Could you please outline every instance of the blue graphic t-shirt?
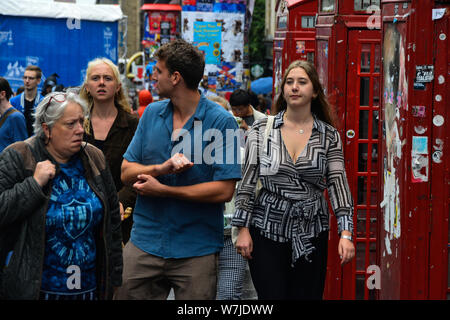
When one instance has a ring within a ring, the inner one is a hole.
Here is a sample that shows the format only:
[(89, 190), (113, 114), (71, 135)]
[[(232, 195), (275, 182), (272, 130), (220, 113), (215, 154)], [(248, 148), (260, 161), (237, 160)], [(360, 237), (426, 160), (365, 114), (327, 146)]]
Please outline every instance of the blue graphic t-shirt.
[(46, 219), (46, 241), (44, 263), (41, 290), (48, 293), (75, 294), (86, 292), (96, 288), (96, 275), (95, 264), (96, 258), (95, 229), (101, 221), (103, 209), (101, 201), (92, 190), (85, 179), (81, 160), (78, 156), (65, 164), (60, 164), (60, 172), (54, 179)]

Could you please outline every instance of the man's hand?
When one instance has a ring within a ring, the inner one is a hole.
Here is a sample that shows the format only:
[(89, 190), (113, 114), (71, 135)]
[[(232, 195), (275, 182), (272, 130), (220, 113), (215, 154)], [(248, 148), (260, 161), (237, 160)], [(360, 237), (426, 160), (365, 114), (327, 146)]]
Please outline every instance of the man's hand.
[(161, 184), (157, 179), (150, 175), (143, 174), (139, 174), (137, 178), (139, 178), (137, 182), (133, 184), (133, 187), (139, 195), (148, 196), (155, 196), (160, 197), (164, 194), (162, 192), (165, 185)]
[(183, 154), (177, 153), (163, 163), (160, 168), (160, 175), (167, 174), (180, 173), (192, 167), (194, 164), (186, 158)]
[(243, 118), (240, 125), (240, 128), (244, 130), (245, 131), (247, 131), (249, 128), (247, 124)]

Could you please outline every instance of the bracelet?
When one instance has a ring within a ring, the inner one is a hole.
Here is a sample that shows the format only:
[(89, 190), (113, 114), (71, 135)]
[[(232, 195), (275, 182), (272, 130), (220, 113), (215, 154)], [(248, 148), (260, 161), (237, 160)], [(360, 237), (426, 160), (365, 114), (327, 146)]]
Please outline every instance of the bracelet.
[(343, 239), (346, 239), (350, 241), (354, 241), (353, 240), (352, 236), (346, 235), (341, 235), (342, 240)]

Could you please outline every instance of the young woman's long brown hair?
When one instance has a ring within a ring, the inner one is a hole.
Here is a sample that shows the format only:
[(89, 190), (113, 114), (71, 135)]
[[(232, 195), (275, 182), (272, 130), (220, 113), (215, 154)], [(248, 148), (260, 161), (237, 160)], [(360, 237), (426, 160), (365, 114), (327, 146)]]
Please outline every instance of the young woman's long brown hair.
[(316, 69), (313, 64), (307, 61), (301, 60), (296, 60), (289, 65), (284, 74), (280, 88), (282, 89), (275, 103), (274, 113), (276, 114), (287, 109), (287, 103), (284, 97), (284, 86), (286, 82), (287, 77), (292, 69), (298, 68), (302, 68), (307, 74), (311, 81), (313, 85), (314, 92), (317, 93), (317, 97), (312, 99), (311, 104), (311, 112), (317, 116), (317, 118), (335, 127), (337, 126), (337, 119), (333, 111), (333, 109), (326, 97)]

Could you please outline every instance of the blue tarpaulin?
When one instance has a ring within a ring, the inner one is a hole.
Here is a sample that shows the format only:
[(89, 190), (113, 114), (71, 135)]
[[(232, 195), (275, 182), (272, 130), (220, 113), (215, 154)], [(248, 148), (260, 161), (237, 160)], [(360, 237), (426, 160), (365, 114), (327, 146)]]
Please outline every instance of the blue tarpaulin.
[(272, 77), (263, 77), (265, 78), (260, 78), (251, 82), (251, 89), (254, 93), (259, 94), (267, 94), (271, 92), (272, 90), (272, 86), (273, 82)]
[(117, 64), (118, 56), (118, 21), (100, 21), (66, 18), (34, 17), (7, 15), (2, 15), (0, 10), (0, 75), (8, 80), (14, 91), (23, 84), (22, 77), (27, 65), (37, 65), (44, 71), (39, 90), (47, 77), (54, 73), (59, 74), (58, 83), (68, 86), (78, 86), (83, 82), (88, 62), (97, 57), (107, 57)]

